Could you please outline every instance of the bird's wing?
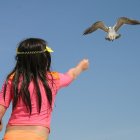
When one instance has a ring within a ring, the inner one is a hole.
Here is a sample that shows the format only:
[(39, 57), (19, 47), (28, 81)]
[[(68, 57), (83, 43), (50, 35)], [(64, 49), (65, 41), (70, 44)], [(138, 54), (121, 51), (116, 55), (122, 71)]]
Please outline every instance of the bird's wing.
[(140, 21), (127, 18), (128, 17), (120, 17), (117, 21), (117, 22), (114, 27), (115, 31), (118, 31), (120, 27), (124, 24), (128, 24), (133, 25), (140, 24)]
[(106, 32), (108, 32), (108, 27), (106, 27), (102, 21), (98, 21), (96, 22), (90, 27), (85, 30), (83, 34), (85, 34), (83, 35), (89, 34), (97, 30), (97, 29), (101, 29), (105, 31)]

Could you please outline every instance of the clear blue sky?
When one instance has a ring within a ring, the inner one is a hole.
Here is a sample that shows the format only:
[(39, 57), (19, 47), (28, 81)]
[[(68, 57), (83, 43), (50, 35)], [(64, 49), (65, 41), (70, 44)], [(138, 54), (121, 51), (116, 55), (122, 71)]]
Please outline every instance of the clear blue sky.
[[(1, 0), (0, 3), (0, 75), (0, 85), (1, 87), (6, 76), (12, 69), (15, 63), (15, 52), (18, 42), (29, 37), (38, 37), (47, 40), (49, 44), (55, 51), (52, 55), (52, 67), (54, 71), (65, 72), (71, 67), (75, 66), (82, 58), (88, 58), (90, 61), (90, 67), (88, 71), (84, 73), (67, 88), (61, 90), (58, 94), (52, 120), (50, 140), (102, 140), (140, 140), (140, 58), (140, 26), (133, 26), (127, 25), (122, 27), (119, 32), (122, 34), (121, 38), (113, 42), (106, 41), (104, 38), (107, 34), (100, 30), (87, 36), (82, 35), (85, 29), (98, 20), (102, 20), (109, 26), (114, 25), (118, 17), (125, 16), (140, 20), (140, 0), (55, 0)], [(11, 110), (11, 106), (4, 117), (4, 126), (6, 126)], [(4, 133), (5, 127), (4, 129), (0, 134), (0, 138), (2, 138)]]

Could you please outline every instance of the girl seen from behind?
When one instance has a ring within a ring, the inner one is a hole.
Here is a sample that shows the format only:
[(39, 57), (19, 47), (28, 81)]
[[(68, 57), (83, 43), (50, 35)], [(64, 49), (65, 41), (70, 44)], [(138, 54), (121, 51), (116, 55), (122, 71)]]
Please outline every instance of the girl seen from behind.
[[(82, 72), (88, 69), (89, 63), (87, 59), (81, 60), (78, 65), (70, 69), (65, 73), (53, 72), (50, 70), (51, 62), (51, 52), (54, 52), (47, 46), (47, 42), (45, 40), (37, 38), (30, 38), (20, 42), (17, 51), (16, 60), (16, 64), (14, 68), (7, 77), (4, 83), (0, 92), (0, 122), (2, 122), (2, 117), (3, 117), (5, 113), (11, 102), (12, 102), (12, 112), (5, 131), (4, 140), (23, 140), (27, 139), (32, 140), (44, 140), (48, 139), (50, 131), (50, 127), (52, 111), (54, 106), (56, 95), (59, 89), (68, 86)], [(2, 123), (0, 125), (0, 130), (2, 130)]]

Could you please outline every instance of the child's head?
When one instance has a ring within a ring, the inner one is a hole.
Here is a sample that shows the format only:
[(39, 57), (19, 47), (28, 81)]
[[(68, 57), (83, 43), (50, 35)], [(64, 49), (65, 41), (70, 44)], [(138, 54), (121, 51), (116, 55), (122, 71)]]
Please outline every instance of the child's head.
[[(53, 51), (48, 47), (47, 46), (47, 42), (41, 39), (37, 38), (30, 38), (20, 42), (18, 47), (17, 49), (17, 53), (16, 58), (17, 62), (16, 65), (12, 71), (7, 77), (6, 84), (4, 92), (4, 97), (5, 99), (7, 85), (9, 78), (10, 76), (11, 78), (11, 74), (14, 74), (12, 81), (13, 87), (13, 94), (14, 92), (13, 101), (13, 109), (16, 107), (19, 97), (21, 97), (27, 108), (27, 110), (28, 108), (31, 114), (32, 110), (31, 101), (29, 94), (30, 91), (28, 89), (30, 82), (33, 81), (35, 86), (38, 98), (39, 111), (40, 113), (42, 99), (38, 82), (39, 79), (42, 82), (46, 92), (46, 95), (48, 99), (50, 105), (51, 107), (52, 101), (52, 93), (50, 88), (47, 82), (48, 80), (48, 78), (46, 74), (50, 71), (51, 59), (50, 51), (51, 52)], [(20, 77), (24, 77), (23, 78), (21, 81), (21, 86), (19, 91), (18, 87)], [(53, 82), (53, 77), (52, 80)]]
[(44, 40), (37, 38), (30, 38), (25, 40), (24, 40), (20, 42), (18, 47), (17, 50), (16, 60), (17, 60), (16, 68), (18, 69), (29, 71), (32, 73), (33, 71), (33, 73), (37, 71), (47, 71), (45, 70), (49, 71), (50, 69), (51, 61), (51, 57), (50, 52), (47, 48), (47, 42)]

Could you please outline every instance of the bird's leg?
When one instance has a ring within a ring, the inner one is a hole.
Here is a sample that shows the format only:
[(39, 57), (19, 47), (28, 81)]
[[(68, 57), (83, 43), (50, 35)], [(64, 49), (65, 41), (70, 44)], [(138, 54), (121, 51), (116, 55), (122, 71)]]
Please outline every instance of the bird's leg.
[(105, 40), (111, 41), (109, 37), (108, 36), (104, 38), (107, 39)]
[(117, 34), (116, 39), (120, 38), (121, 36), (121, 34)]

